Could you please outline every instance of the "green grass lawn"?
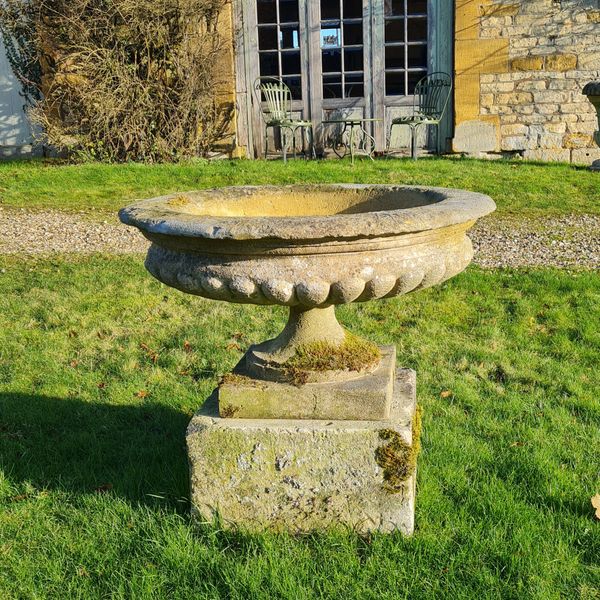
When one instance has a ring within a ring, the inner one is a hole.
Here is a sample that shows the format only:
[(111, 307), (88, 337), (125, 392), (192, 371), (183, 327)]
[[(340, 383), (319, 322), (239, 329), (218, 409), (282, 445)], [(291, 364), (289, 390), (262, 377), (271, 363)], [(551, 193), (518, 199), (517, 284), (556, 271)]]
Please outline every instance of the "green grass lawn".
[[(600, 598), (600, 521), (595, 520), (589, 498), (600, 491), (600, 390), (598, 384), (600, 280), (596, 274), (551, 270), (492, 272), (472, 268), (443, 286), (399, 299), (340, 308), (339, 317), (352, 331), (378, 342), (397, 344), (400, 364), (418, 369), (418, 399), (424, 410), (423, 452), (419, 460), (416, 533), (410, 540), (397, 535), (360, 536), (347, 532), (294, 537), (227, 532), (209, 524), (195, 529), (189, 522), (184, 432), (191, 415), (248, 344), (279, 331), (285, 319), (284, 310), (213, 303), (165, 288), (144, 272), (140, 258), (0, 259), (0, 357), (0, 598), (46, 598), (282, 598), (557, 599), (591, 600)], [(475, 163), (438, 162), (445, 169), (472, 168)], [(226, 163), (213, 169), (222, 173), (251, 167)], [(519, 166), (517, 174), (536, 167)], [(506, 164), (484, 168), (511, 169)], [(103, 168), (82, 167), (101, 174)]]
[(354, 167), (347, 160), (305, 161), (301, 160), (291, 161), (286, 165), (279, 161), (219, 161), (169, 165), (143, 165), (139, 164), (111, 165), (94, 163), (79, 165), (62, 165), (41, 161), (0, 163), (0, 205), (11, 207), (52, 208), (71, 210), (94, 209), (104, 212), (117, 210), (134, 199), (193, 189), (237, 185), (310, 183), (327, 182), (392, 183), (463, 188), (492, 195), (498, 205), (498, 215), (517, 214), (523, 216), (534, 216), (567, 213), (600, 213), (600, 177), (585, 168), (562, 164), (539, 164), (522, 162), (437, 158), (426, 158), (415, 162), (408, 159), (376, 160), (360, 159)]

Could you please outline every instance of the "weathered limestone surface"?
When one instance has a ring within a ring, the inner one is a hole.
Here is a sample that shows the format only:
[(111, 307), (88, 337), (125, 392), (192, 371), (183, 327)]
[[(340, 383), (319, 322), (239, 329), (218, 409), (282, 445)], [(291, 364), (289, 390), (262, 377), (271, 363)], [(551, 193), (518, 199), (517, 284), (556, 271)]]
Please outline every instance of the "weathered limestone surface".
[(247, 377), (233, 377), (223, 383), (218, 389), (219, 407), (221, 416), (241, 418), (314, 419), (355, 420), (359, 414), (364, 420), (386, 420), (390, 418), (390, 414), (395, 375), (396, 353), (394, 346), (381, 347), (382, 355), (381, 363), (375, 371), (336, 382), (310, 383), (298, 387), (291, 384), (260, 380)]
[[(415, 373), (411, 370), (398, 370), (391, 416), (388, 421), (264, 420), (218, 418), (216, 395), (212, 395), (188, 426), (187, 441), (191, 480), (191, 498), (196, 518), (210, 521), (218, 514), (226, 526), (239, 526), (251, 530), (273, 529), (296, 532), (327, 528), (351, 527), (361, 532), (398, 530), (410, 535), (414, 528), (415, 472), (402, 483), (398, 483), (398, 475), (406, 468), (405, 459), (397, 450), (398, 439), (409, 447), (414, 444), (412, 427), (415, 416)], [(382, 454), (388, 458), (382, 462)]]
[[(244, 363), (265, 376), (254, 378), (256, 385), (269, 387), (272, 381), (285, 381), (290, 372), (307, 375), (301, 391), (290, 385), (264, 397), (254, 388), (233, 398), (234, 388), (220, 413), (215, 394), (192, 420), (187, 433), (192, 503), (199, 518), (210, 519), (217, 514), (228, 524), (253, 529), (273, 528), (300, 531), (349, 525), (363, 532), (375, 530), (413, 532), (416, 457), (419, 419), (415, 407), (415, 373), (399, 370), (391, 397), (388, 392), (393, 350), (382, 363), (381, 383), (367, 381), (363, 389), (353, 389), (355, 375), (375, 368), (381, 355), (375, 347), (347, 335), (335, 319), (334, 305), (398, 296), (437, 284), (461, 272), (473, 258), (472, 244), (466, 234), (476, 221), (496, 209), (488, 196), (460, 190), (402, 186), (339, 184), (335, 185), (242, 187), (190, 192), (143, 201), (120, 211), (121, 221), (139, 228), (152, 243), (145, 265), (158, 280), (189, 293), (231, 302), (290, 306), (289, 322), (279, 336), (249, 349)], [(330, 416), (336, 419), (235, 418), (235, 412), (271, 418), (284, 406), (294, 407), (284, 416)], [(310, 382), (318, 383), (335, 381), (309, 399)], [(332, 390), (345, 378), (347, 386), (344, 400)]]
[(185, 292), (231, 302), (286, 305), (313, 308), (396, 296), (440, 283), (461, 272), (472, 260), (472, 247), (466, 233), (476, 220), (496, 209), (493, 200), (481, 194), (441, 188), (348, 184), (307, 186), (251, 186), (192, 192), (143, 201), (122, 210), (119, 215), (124, 223), (138, 227), (153, 243), (146, 258), (146, 267), (160, 281)]

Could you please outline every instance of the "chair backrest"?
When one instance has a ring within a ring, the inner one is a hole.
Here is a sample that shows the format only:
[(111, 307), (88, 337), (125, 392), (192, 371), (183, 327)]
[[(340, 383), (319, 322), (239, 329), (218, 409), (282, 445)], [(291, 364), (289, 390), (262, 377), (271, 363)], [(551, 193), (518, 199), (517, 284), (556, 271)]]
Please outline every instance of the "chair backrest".
[(421, 79), (416, 85), (414, 95), (414, 103), (415, 113), (437, 121), (442, 119), (448, 105), (452, 89), (452, 79), (449, 74), (442, 72), (434, 72)]
[(262, 77), (255, 80), (255, 91), (260, 106), (264, 100), (266, 106), (262, 113), (266, 122), (281, 121), (287, 121), (291, 120), (292, 112), (292, 98), (290, 88), (280, 79), (273, 77)]

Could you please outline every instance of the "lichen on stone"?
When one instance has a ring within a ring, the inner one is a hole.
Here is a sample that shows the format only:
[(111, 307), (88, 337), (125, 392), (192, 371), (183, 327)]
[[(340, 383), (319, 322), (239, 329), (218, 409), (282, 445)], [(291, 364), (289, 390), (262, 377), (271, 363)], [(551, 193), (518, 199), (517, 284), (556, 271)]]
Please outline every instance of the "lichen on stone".
[(416, 406), (412, 430), (412, 445), (408, 444), (398, 432), (392, 429), (382, 429), (379, 433), (380, 438), (388, 443), (378, 447), (376, 451), (376, 462), (383, 470), (383, 475), (386, 489), (394, 494), (401, 491), (406, 481), (414, 474), (420, 449), (420, 441), (422, 417), (422, 407)]
[(307, 374), (311, 372), (340, 371), (346, 370), (360, 372), (374, 367), (381, 359), (381, 351), (377, 345), (347, 332), (344, 342), (340, 346), (324, 341), (320, 341), (298, 346), (295, 353), (282, 367), (287, 373), (291, 381), (296, 384), (306, 383)]
[(219, 386), (228, 385), (247, 386), (258, 387), (262, 387), (263, 384), (258, 380), (241, 373), (231, 372), (225, 374), (220, 378), (219, 382)]

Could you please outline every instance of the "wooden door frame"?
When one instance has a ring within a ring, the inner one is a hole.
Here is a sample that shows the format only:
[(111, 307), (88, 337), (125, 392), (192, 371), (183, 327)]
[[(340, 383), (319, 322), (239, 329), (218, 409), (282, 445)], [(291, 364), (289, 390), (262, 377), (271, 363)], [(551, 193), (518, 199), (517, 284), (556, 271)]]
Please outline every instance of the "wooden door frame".
[[(264, 149), (263, 133), (265, 128), (262, 113), (262, 107), (258, 106), (254, 85), (260, 74), (258, 44), (258, 25), (256, 11), (256, 0), (233, 0), (234, 27), (236, 80), (237, 140), (238, 144), (246, 147), (248, 156), (255, 158), (263, 157)], [(299, 24), (300, 54), (302, 77), (302, 100), (294, 100), (291, 109), (301, 111), (306, 119), (310, 118), (309, 79), (304, 73), (308, 73), (311, 61), (308, 45), (306, 10), (307, 2), (310, 6), (315, 0), (298, 0), (299, 10)]]

